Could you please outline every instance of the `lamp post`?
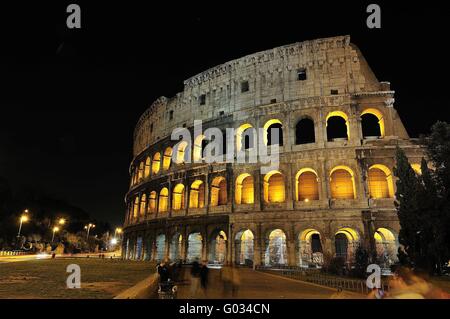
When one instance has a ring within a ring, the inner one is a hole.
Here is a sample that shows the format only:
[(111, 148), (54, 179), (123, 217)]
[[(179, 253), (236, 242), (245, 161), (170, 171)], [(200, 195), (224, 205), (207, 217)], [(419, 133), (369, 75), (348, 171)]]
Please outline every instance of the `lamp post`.
[(18, 238), (20, 237), (21, 231), (22, 226), (23, 222), (27, 222), (29, 219), (27, 215), (24, 215), (28, 213), (28, 209), (24, 210), (24, 214), (20, 216), (20, 221), (17, 237)]
[(52, 244), (54, 241), (55, 233), (59, 231), (59, 227), (55, 227), (57, 226), (53, 227), (53, 231), (52, 242), (51, 240)]
[(117, 228), (115, 229), (115, 233), (114, 237), (116, 238), (117, 236), (117, 234), (121, 234), (122, 233), (122, 229), (121, 228)]
[(64, 218), (60, 218), (58, 221), (58, 224), (62, 226), (65, 225), (66, 221)]
[(90, 231), (91, 228), (95, 228), (95, 225), (91, 223), (90, 223), (83, 228), (86, 229), (87, 231), (87, 236), (86, 238), (88, 239)]

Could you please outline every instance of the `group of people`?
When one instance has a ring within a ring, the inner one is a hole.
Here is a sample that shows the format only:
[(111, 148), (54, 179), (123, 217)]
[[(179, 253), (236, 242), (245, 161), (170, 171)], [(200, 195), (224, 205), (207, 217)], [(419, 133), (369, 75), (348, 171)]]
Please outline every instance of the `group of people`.
[[(189, 294), (190, 298), (208, 298), (208, 291), (210, 272), (206, 261), (200, 262), (196, 259), (192, 264), (190, 270), (190, 285)], [(159, 275), (159, 285), (162, 290), (166, 289), (168, 291), (173, 287), (175, 282), (179, 283), (189, 278), (183, 278), (184, 274), (181, 261), (170, 264), (167, 259), (157, 265), (157, 272)], [(238, 293), (240, 284), (240, 278), (238, 270), (235, 267), (223, 265), (221, 268), (217, 278), (222, 285), (222, 297), (236, 297)]]

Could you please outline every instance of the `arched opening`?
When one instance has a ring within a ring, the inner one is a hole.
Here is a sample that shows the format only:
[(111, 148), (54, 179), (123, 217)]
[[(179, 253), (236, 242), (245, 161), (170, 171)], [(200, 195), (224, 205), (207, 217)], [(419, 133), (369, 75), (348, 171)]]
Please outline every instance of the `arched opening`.
[(136, 196), (134, 201), (133, 208), (133, 218), (136, 219), (137, 219), (137, 218), (139, 214), (139, 198), (140, 197)]
[(214, 232), (213, 231), (212, 237), (210, 242), (210, 246), (209, 261), (215, 264), (224, 264), (226, 260), (227, 246), (227, 237), (226, 233), (222, 230), (218, 230)]
[(150, 194), (149, 201), (149, 211), (152, 213), (156, 213), (156, 203), (157, 195), (156, 191), (152, 191)]
[(140, 215), (141, 217), (145, 216), (146, 212), (146, 203), (147, 199), (146, 194), (144, 194), (141, 196), (140, 209)]
[(317, 173), (313, 169), (307, 168), (303, 168), (297, 173), (296, 178), (296, 188), (297, 200), (300, 201), (308, 202), (312, 200), (319, 200), (319, 190)]
[(392, 231), (386, 228), (378, 228), (374, 234), (375, 244), (376, 242), (377, 263), (383, 268), (388, 268), (392, 265), (396, 263), (398, 260), (397, 254), (398, 250), (398, 243), (397, 238)]
[[(187, 160), (186, 147), (187, 149), (188, 144), (186, 141), (182, 141), (178, 143), (176, 147), (176, 158), (175, 163), (177, 164), (181, 164), (186, 162)], [(190, 162), (190, 158), (189, 161), (187, 162)]]
[(295, 138), (296, 136), (295, 143), (296, 145), (302, 144), (315, 143), (315, 137), (314, 122), (312, 119), (308, 118), (303, 118), (297, 122), (295, 129)]
[(365, 109), (361, 114), (361, 124), (362, 128), (363, 138), (375, 138), (384, 137), (385, 133), (385, 128), (384, 121), (382, 113), (378, 110), (373, 108)]
[(344, 139), (348, 140), (350, 137), (348, 118), (344, 112), (340, 111), (333, 111), (328, 114), (326, 118), (327, 134), (327, 140), (332, 141)]
[(331, 197), (334, 199), (356, 199), (354, 176), (352, 171), (350, 168), (343, 166), (339, 166), (334, 168), (331, 172), (330, 177), (330, 181)]
[(185, 199), (184, 192), (185, 194), (185, 189), (184, 185), (180, 183), (175, 186), (173, 192), (172, 205), (172, 209), (175, 210), (180, 210), (185, 208)]
[(254, 251), (254, 236), (251, 230), (247, 229), (248, 230), (241, 231), (236, 234), (235, 241), (235, 260), (237, 264), (242, 265), (251, 266), (253, 265)]
[(188, 239), (187, 256), (186, 258), (188, 263), (190, 263), (197, 260), (197, 261), (201, 261), (202, 255), (202, 239), (203, 241), (202, 235), (198, 232), (193, 233), (189, 234)]
[(159, 195), (159, 199), (158, 212), (167, 212), (168, 210), (168, 193), (169, 195), (168, 189), (164, 187), (165, 188), (162, 188)]
[(286, 234), (280, 229), (274, 229), (269, 235), (266, 247), (265, 254), (265, 266), (282, 266), (287, 265), (288, 261), (287, 257)]
[(323, 266), (323, 252), (320, 234), (317, 230), (313, 229), (307, 229), (299, 235), (299, 256), (300, 258), (299, 263), (301, 267), (316, 268)]
[(276, 119), (272, 119), (268, 121), (267, 121), (263, 127), (264, 131), (264, 137), (263, 135), (265, 145), (271, 145), (278, 144), (283, 147), (283, 132), (282, 127), (283, 129), (282, 123), (280, 120)]
[(205, 192), (204, 183), (200, 180), (196, 180), (191, 184), (189, 202), (189, 207), (192, 208), (203, 208), (205, 203)]
[(171, 164), (171, 160), (173, 151), (171, 147), (167, 147), (164, 152), (163, 161), (163, 170), (165, 171), (169, 170)]
[(239, 175), (236, 180), (235, 191), (235, 200), (236, 204), (253, 204), (254, 202), (254, 187), (253, 178), (250, 174), (246, 173)]
[(204, 135), (200, 135), (196, 137), (194, 141), (194, 145), (193, 158), (195, 162), (198, 162), (202, 160), (203, 158), (203, 152), (207, 142)]
[(159, 172), (160, 168), (161, 158), (161, 154), (158, 152), (154, 154), (152, 162), (152, 174), (157, 174)]
[(368, 172), (368, 176), (369, 192), (370, 198), (376, 198), (374, 199), (383, 198), (394, 198), (394, 191), (393, 180), (391, 172), (386, 166), (377, 164), (370, 167)]
[(246, 150), (254, 147), (255, 145), (255, 138), (256, 140), (255, 130), (252, 126), (251, 124), (245, 123), (247, 124), (242, 124), (236, 131), (236, 149), (237, 151)]
[(344, 258), (347, 261), (351, 262), (353, 259), (355, 251), (359, 244), (359, 236), (357, 232), (351, 228), (341, 228), (336, 232), (335, 237), (335, 249), (336, 257)]
[(162, 261), (165, 257), (166, 243), (166, 236), (163, 234), (161, 234), (156, 237), (155, 245), (156, 243), (156, 247), (155, 254), (156, 252), (155, 260), (158, 262)]
[(227, 203), (227, 188), (226, 179), (222, 176), (217, 176), (219, 177), (214, 178), (211, 184), (211, 206), (213, 207), (217, 206), (226, 205)]
[(266, 203), (279, 203), (285, 201), (285, 193), (284, 176), (278, 171), (271, 171), (265, 175), (264, 180), (264, 199)]
[(150, 176), (151, 162), (151, 158), (148, 156), (146, 159), (145, 163), (144, 172), (144, 178), (148, 178)]
[(138, 175), (138, 180), (141, 180), (143, 178), (144, 174), (144, 162), (140, 162), (139, 166)]
[(181, 254), (183, 245), (182, 236), (181, 234), (177, 233), (173, 235), (171, 240), (170, 243), (170, 250), (169, 248), (170, 254), (170, 259), (173, 261), (177, 261), (181, 259)]

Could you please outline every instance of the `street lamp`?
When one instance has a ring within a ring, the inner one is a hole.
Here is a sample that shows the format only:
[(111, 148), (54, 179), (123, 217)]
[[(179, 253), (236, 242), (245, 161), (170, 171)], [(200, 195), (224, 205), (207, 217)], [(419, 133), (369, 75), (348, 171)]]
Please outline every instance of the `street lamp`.
[(90, 230), (91, 228), (95, 228), (95, 225), (91, 223), (90, 223), (83, 228), (86, 229), (87, 231), (87, 237), (86, 237), (88, 240)]
[(117, 228), (115, 229), (115, 233), (114, 237), (117, 237), (117, 234), (121, 234), (122, 233), (122, 229), (121, 228)]
[(66, 222), (67, 221), (63, 218), (61, 218), (58, 220), (58, 224), (60, 225), (64, 225)]
[(24, 215), (29, 212), (28, 211), (27, 208), (24, 212), (25, 214), (21, 215), (20, 220), (19, 228), (17, 237), (19, 238), (20, 236), (22, 226), (23, 222), (27, 222), (29, 219), (27, 215)]
[(52, 242), (51, 240), (52, 244), (54, 241), (55, 233), (59, 231), (59, 227), (55, 227), (57, 226), (53, 227), (53, 231)]

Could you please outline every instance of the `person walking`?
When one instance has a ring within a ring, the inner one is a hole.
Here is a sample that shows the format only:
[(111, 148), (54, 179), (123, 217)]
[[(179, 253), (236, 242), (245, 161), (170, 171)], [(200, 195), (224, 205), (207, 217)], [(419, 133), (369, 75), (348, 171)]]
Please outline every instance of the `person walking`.
[(209, 270), (207, 266), (207, 262), (205, 261), (204, 261), (200, 270), (200, 280), (202, 291), (205, 298), (207, 295), (208, 277)]
[(200, 284), (200, 266), (197, 260), (195, 260), (192, 265), (191, 272), (191, 292), (190, 290), (191, 297), (192, 299), (196, 297), (197, 296)]

